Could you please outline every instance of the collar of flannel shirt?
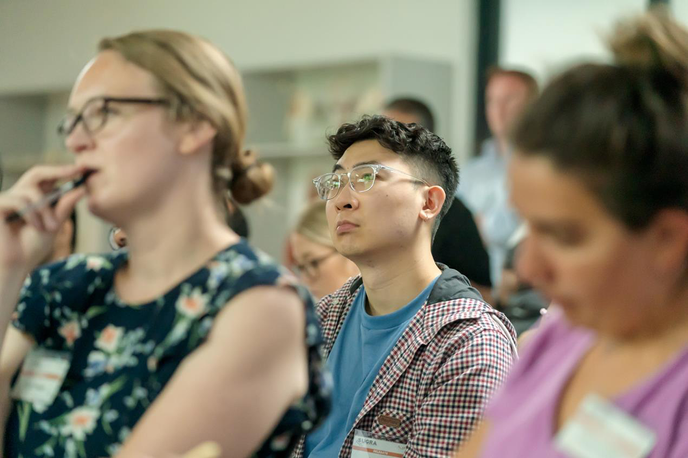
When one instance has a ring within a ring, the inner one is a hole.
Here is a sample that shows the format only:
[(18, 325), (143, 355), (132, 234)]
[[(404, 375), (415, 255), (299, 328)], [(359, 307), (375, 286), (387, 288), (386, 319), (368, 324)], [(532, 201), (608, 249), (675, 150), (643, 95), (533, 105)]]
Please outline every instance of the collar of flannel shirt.
[[(440, 263), (436, 263), (442, 272), (431, 292), (427, 302), (419, 313), (423, 313), (423, 321), (420, 332), (417, 336), (421, 344), (427, 344), (437, 333), (443, 327), (450, 323), (460, 320), (475, 319), (485, 312), (485, 303), (478, 291), (471, 286), (469, 280), (459, 272)], [(358, 276), (351, 279), (347, 284), (334, 294), (335, 300), (333, 301), (348, 309), (334, 315), (340, 316), (342, 320), (346, 317), (355, 297), (363, 283), (362, 277)], [(509, 322), (506, 326), (511, 326)]]

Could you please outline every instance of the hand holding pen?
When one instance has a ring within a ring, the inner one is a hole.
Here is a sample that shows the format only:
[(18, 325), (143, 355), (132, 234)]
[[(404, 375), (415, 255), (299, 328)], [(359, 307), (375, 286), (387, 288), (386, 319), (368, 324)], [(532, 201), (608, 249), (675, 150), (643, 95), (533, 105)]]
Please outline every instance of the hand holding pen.
[[(0, 224), (0, 268), (14, 268), (31, 269), (39, 262), (45, 251), (49, 252), (54, 235), (69, 216), (77, 202), (82, 198), (85, 192), (83, 185), (90, 174), (88, 170), (75, 166), (37, 166), (25, 173), (12, 188), (0, 194), (0, 213), (4, 224)], [(55, 184), (66, 181), (57, 188)]]
[(49, 205), (53, 206), (63, 196), (70, 191), (84, 184), (92, 172), (86, 172), (80, 177), (74, 180), (67, 182), (52, 190), (42, 198), (35, 202), (27, 205), (18, 210), (11, 213), (5, 217), (5, 222), (10, 223), (16, 221), (22, 220), (24, 216), (42, 209)]

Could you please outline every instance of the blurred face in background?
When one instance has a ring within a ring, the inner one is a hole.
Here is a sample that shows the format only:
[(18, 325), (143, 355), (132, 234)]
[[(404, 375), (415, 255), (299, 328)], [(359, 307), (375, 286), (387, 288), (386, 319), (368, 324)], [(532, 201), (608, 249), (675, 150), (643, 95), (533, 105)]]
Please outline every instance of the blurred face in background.
[(311, 292), (318, 300), (332, 293), (341, 287), (349, 278), (358, 274), (358, 270), (354, 263), (341, 255), (332, 247), (314, 241), (299, 233), (293, 233), (290, 238), (296, 268), (301, 279)]
[(486, 92), (486, 116), (489, 128), (493, 136), (499, 139), (506, 138), (514, 122), (523, 111), (530, 99), (530, 90), (527, 84), (520, 77), (505, 74), (492, 76), (487, 85)]

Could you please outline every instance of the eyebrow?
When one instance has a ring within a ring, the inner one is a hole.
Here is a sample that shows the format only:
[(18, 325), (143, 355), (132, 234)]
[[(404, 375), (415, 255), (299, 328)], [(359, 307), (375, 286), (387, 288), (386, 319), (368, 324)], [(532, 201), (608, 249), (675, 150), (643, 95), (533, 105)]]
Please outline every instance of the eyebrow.
[[(371, 161), (367, 161), (361, 162), (355, 164), (351, 167), (352, 169), (359, 166), (364, 165), (383, 165), (378, 161), (373, 161), (375, 160)], [(332, 171), (333, 173), (338, 171), (340, 170), (344, 170), (344, 167), (342, 166), (338, 163), (336, 163), (333, 168)]]
[(578, 222), (572, 220), (568, 220), (556, 221), (535, 221), (530, 224), (535, 229), (547, 233), (557, 233), (563, 230), (579, 230), (580, 228)]

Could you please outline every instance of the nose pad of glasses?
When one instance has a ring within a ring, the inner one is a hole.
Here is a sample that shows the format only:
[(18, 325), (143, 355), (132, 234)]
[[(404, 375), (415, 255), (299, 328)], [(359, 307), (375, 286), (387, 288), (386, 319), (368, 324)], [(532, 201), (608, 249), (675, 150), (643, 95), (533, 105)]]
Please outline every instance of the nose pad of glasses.
[[(331, 199), (340, 198), (343, 194), (343, 193), (347, 192), (351, 193), (354, 189), (347, 175), (342, 175), (344, 176), (340, 176), (339, 186), (337, 187), (335, 192)], [(347, 201), (350, 197), (346, 197)]]
[(343, 184), (342, 177), (335, 174), (333, 174), (326, 180), (328, 180), (327, 184), (322, 184), (322, 192), (319, 196), (324, 200), (332, 200), (340, 194)]

